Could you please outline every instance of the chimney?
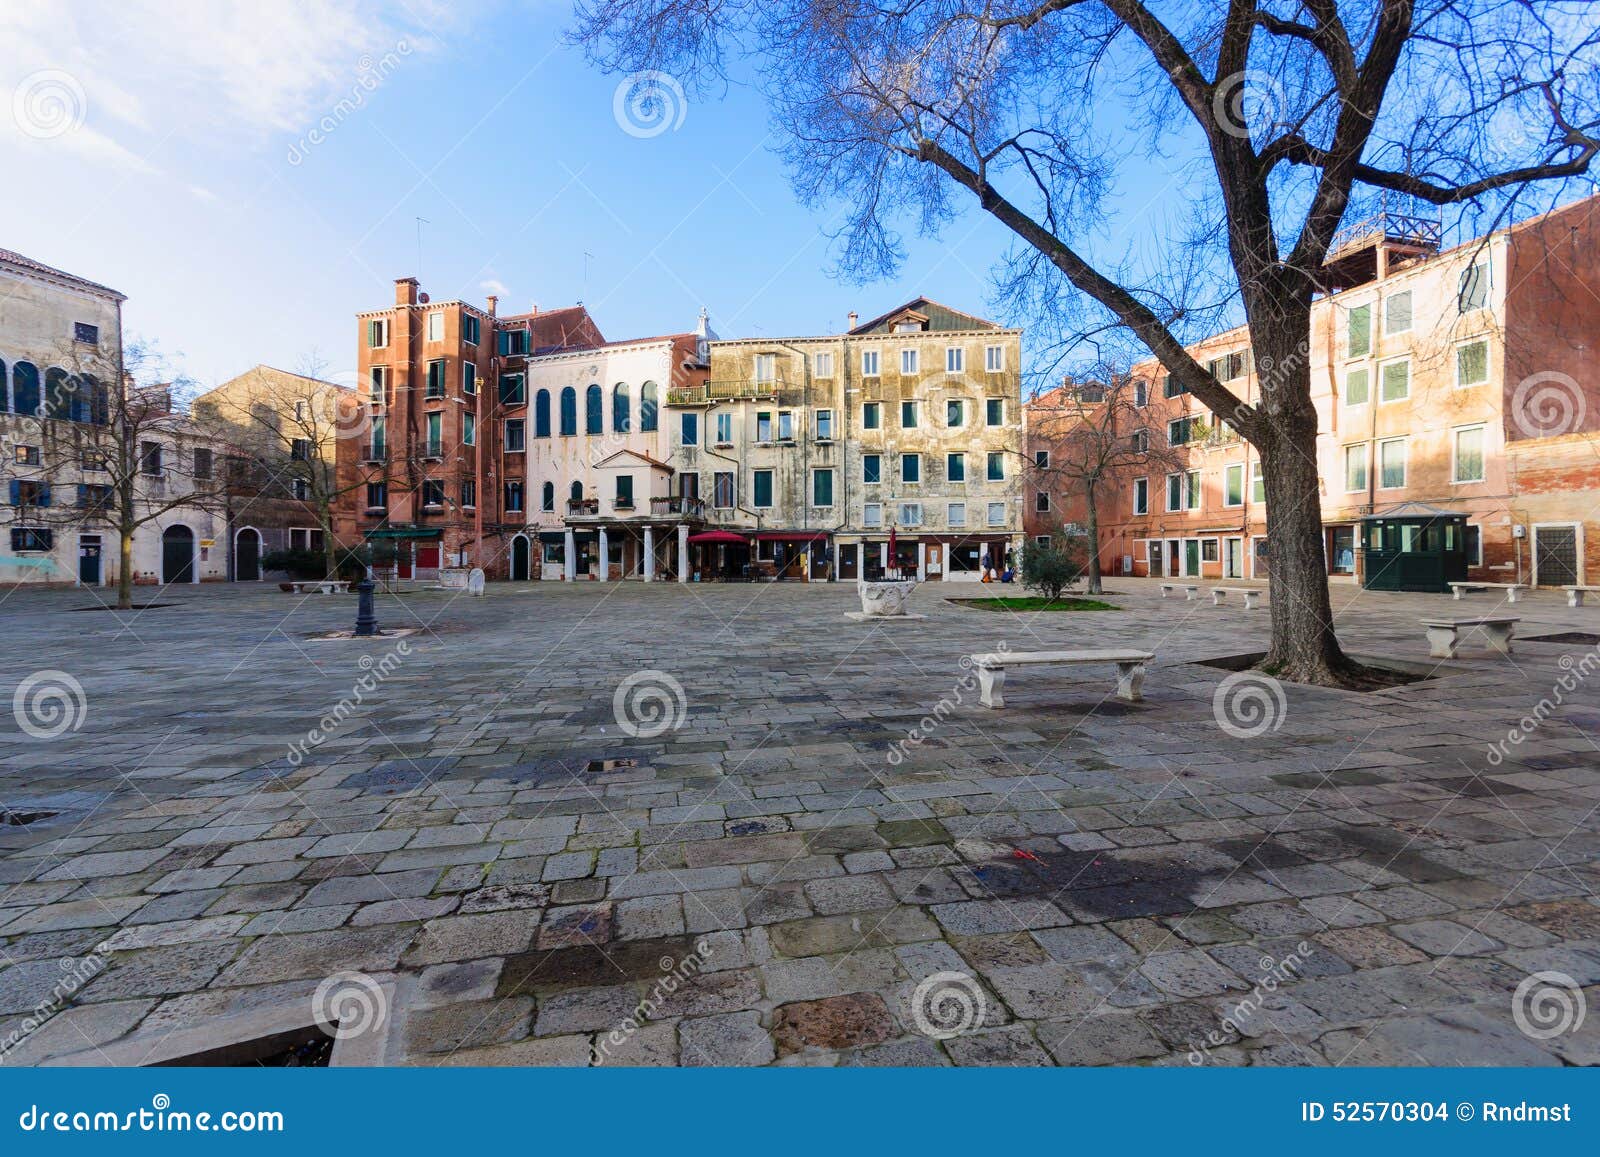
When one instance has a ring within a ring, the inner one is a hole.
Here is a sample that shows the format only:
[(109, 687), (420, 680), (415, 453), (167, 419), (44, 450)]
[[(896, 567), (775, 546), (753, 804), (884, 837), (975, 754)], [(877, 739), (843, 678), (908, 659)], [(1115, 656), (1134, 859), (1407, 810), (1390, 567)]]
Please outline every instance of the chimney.
[(858, 324), (858, 314), (852, 310), (847, 316), (847, 330), (854, 330)]
[(490, 317), (495, 317), (497, 312), (498, 298), (496, 295), (489, 295), (487, 298), (487, 312)]
[(408, 277), (395, 280), (396, 294), (395, 305), (400, 306), (411, 306), (417, 304), (419, 281), (415, 278)]
[(537, 316), (539, 313), (539, 304), (536, 302), (532, 302), (530, 306), (530, 316)]

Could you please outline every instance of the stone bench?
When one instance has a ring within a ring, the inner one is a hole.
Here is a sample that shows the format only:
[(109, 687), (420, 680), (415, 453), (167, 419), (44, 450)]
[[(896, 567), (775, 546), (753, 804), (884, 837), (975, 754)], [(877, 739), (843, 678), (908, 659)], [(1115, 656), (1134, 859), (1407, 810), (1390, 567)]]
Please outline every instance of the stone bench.
[(291, 593), (298, 594), (318, 593), (325, 594), (334, 594), (347, 590), (347, 584), (336, 580), (295, 581), (285, 585)]
[(1465, 594), (1490, 589), (1504, 589), (1507, 593), (1507, 601), (1514, 604), (1518, 602), (1528, 590), (1527, 584), (1479, 582), (1449, 582), (1455, 600), (1461, 600)]
[(1132, 650), (1090, 650), (1034, 652), (1009, 652), (971, 655), (971, 665), (978, 675), (981, 694), (980, 701), (986, 707), (999, 708), (1004, 706), (1002, 691), (1006, 668), (1012, 666), (1056, 664), (1115, 664), (1118, 669), (1117, 697), (1132, 702), (1141, 702), (1145, 663), (1154, 657), (1152, 653)]
[(1250, 610), (1256, 608), (1260, 594), (1259, 590), (1248, 588), (1232, 588), (1219, 587), (1210, 589), (1213, 605), (1220, 605), (1224, 603), (1227, 594), (1236, 593), (1242, 596), (1245, 609)]
[(1430, 656), (1437, 658), (1455, 658), (1460, 630), (1477, 626), (1485, 632), (1491, 650), (1510, 656), (1515, 624), (1521, 620), (1516, 617), (1497, 617), (1491, 618), (1439, 619), (1421, 619), (1430, 645)]
[(1163, 583), (1159, 585), (1164, 599), (1175, 589), (1182, 589), (1186, 594), (1186, 601), (1196, 601), (1199, 589), (1198, 585), (1191, 585)]
[(1569, 585), (1562, 588), (1566, 593), (1567, 605), (1571, 607), (1584, 607), (1584, 597), (1586, 593), (1595, 592), (1600, 592), (1600, 586), (1584, 585)]

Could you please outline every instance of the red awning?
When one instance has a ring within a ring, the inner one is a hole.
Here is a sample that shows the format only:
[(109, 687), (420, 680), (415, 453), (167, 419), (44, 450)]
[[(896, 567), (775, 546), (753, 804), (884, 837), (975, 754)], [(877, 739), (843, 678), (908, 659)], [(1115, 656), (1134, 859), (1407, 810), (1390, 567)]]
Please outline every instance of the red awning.
[(690, 544), (733, 544), (744, 545), (748, 542), (745, 536), (723, 530), (713, 530), (690, 535), (687, 540)]
[(813, 541), (824, 540), (829, 537), (829, 532), (823, 531), (804, 532), (800, 531), (764, 531), (756, 533), (755, 537), (762, 541)]

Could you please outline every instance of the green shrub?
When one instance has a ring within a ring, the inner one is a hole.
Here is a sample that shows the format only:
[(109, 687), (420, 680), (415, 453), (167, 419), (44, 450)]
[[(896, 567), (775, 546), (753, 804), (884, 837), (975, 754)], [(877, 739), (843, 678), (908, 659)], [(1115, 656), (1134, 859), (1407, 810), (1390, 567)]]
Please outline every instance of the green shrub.
[(1053, 600), (1059, 598), (1066, 588), (1082, 576), (1086, 566), (1086, 552), (1080, 539), (1053, 536), (1048, 546), (1031, 540), (1024, 543), (1021, 552), (1019, 574), (1023, 586)]
[(264, 571), (285, 572), (297, 580), (311, 580), (325, 577), (325, 559), (321, 553), (304, 549), (289, 549), (268, 552), (261, 558), (261, 565)]

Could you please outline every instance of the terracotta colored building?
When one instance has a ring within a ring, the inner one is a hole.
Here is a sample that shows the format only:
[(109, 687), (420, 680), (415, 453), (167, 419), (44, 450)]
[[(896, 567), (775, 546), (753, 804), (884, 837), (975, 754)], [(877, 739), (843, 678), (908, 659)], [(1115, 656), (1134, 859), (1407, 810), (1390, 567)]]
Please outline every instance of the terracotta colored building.
[[(1314, 303), (1309, 361), (1320, 422), (1319, 452), (1326, 564), (1334, 579), (1380, 585), (1416, 563), (1419, 576), (1433, 566), (1418, 555), (1441, 554), (1449, 577), (1555, 586), (1593, 582), (1600, 576), (1600, 541), (1591, 497), (1600, 486), (1600, 377), (1595, 338), (1600, 326), (1600, 198), (1590, 198), (1441, 252), (1437, 222), (1388, 215), (1346, 230), (1329, 261), (1331, 292)], [(1127, 437), (1150, 439), (1178, 459), (1153, 472), (1129, 464), (1104, 486), (1098, 502), (1102, 564), (1108, 574), (1264, 579), (1272, 563), (1258, 457), (1197, 400), (1175, 390), (1157, 364), (1145, 362), (1132, 371), (1139, 404), (1128, 421)], [(1026, 479), (1029, 534), (1049, 534), (1085, 521), (1082, 495), (1047, 468), (1070, 406), (1053, 390), (1028, 403), (1029, 456), (1040, 464)], [(1198, 359), (1247, 402), (1260, 397), (1247, 331), (1238, 328), (1190, 347)], [(1429, 578), (1400, 584), (1428, 588)]]

